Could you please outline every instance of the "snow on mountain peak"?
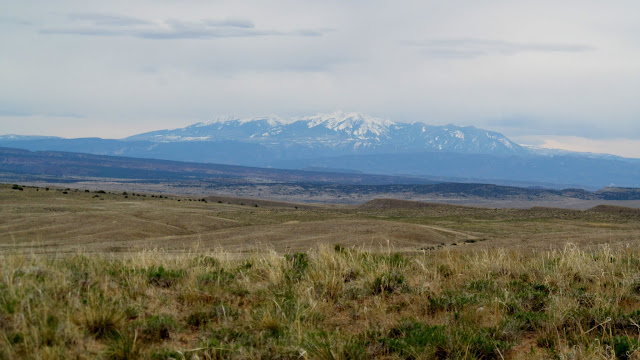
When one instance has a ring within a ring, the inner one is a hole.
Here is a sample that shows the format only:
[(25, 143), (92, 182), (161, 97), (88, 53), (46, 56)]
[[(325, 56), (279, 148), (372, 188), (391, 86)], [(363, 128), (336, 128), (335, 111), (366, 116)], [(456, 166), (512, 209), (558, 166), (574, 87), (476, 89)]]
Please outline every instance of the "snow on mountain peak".
[(378, 136), (383, 136), (387, 134), (390, 126), (397, 124), (387, 119), (373, 117), (369, 115), (355, 112), (349, 112), (337, 111), (330, 113), (320, 113), (315, 115), (289, 118), (283, 118), (275, 115), (255, 117), (241, 117), (233, 116), (219, 117), (212, 120), (195, 124), (191, 127), (205, 127), (218, 124), (224, 124), (235, 123), (241, 125), (258, 121), (265, 121), (270, 127), (277, 127), (302, 121), (307, 123), (308, 128), (313, 128), (321, 126), (337, 132), (344, 132), (355, 137), (362, 138), (373, 135)]
[(304, 121), (308, 122), (308, 127), (311, 128), (322, 125), (334, 131), (345, 131), (352, 135), (359, 137), (374, 134), (378, 136), (387, 134), (390, 126), (397, 124), (387, 119), (377, 118), (365, 114), (354, 112), (346, 112), (338, 111), (332, 113), (320, 114), (298, 118), (297, 121)]
[(198, 123), (191, 126), (198, 127), (203, 127), (212, 125), (225, 123), (236, 122), (240, 124), (250, 123), (256, 121), (266, 121), (270, 126), (285, 125), (294, 122), (290, 119), (285, 119), (275, 115), (268, 115), (270, 116), (249, 117), (225, 116), (216, 118), (212, 120), (207, 121)]

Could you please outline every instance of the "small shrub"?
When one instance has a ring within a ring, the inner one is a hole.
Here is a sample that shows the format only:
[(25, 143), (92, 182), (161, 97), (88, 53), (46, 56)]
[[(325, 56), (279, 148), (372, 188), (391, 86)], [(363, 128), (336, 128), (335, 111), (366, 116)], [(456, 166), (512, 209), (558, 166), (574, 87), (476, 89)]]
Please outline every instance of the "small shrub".
[(253, 267), (253, 263), (252, 262), (248, 260), (245, 260), (241, 262), (236, 269), (236, 272), (246, 271), (252, 268)]
[(154, 349), (149, 356), (149, 360), (172, 360), (185, 359), (184, 355), (178, 351), (174, 350), (166, 349), (162, 348), (164, 349)]
[(197, 283), (201, 286), (220, 285), (227, 285), (235, 280), (235, 275), (226, 271), (222, 269), (216, 269), (215, 271), (211, 271), (198, 275), (197, 279)]
[(495, 282), (491, 280), (479, 279), (481, 280), (474, 280), (470, 282), (467, 286), (467, 289), (471, 291), (479, 292), (484, 293), (494, 290), (496, 286)]
[(630, 285), (631, 293), (634, 294), (640, 294), (640, 279), (635, 279)]
[(105, 354), (105, 358), (109, 360), (135, 360), (141, 357), (140, 351), (137, 345), (137, 333), (132, 334), (127, 332), (125, 333), (118, 333), (112, 337), (108, 344)]
[(24, 342), (24, 335), (20, 332), (16, 332), (7, 336), (7, 338), (8, 342), (12, 345), (16, 345)]
[(50, 315), (46, 317), (46, 319), (40, 329), (40, 339), (41, 345), (48, 346), (53, 346), (58, 339), (59, 319), (54, 315)]
[(214, 338), (215, 339), (209, 339), (203, 342), (201, 346), (204, 350), (203, 355), (205, 359), (219, 360), (226, 359), (231, 359), (234, 352), (236, 352), (237, 345), (230, 343), (224, 343), (219, 340)]
[(23, 191), (24, 189), (24, 188), (16, 184), (15, 183), (12, 187), (12, 190), (16, 190)]
[(286, 259), (290, 267), (285, 273), (285, 279), (289, 281), (299, 281), (307, 270), (309, 263), (309, 259), (307, 253), (301, 253), (297, 252), (292, 255), (290, 254), (285, 255), (285, 259)]
[(526, 311), (521, 311), (514, 314), (514, 318), (522, 323), (521, 330), (530, 331), (536, 330), (542, 328), (546, 322), (547, 318), (546, 314), (538, 312)]
[(273, 338), (277, 338), (281, 337), (284, 333), (285, 327), (282, 323), (279, 318), (269, 316), (262, 318), (259, 324), (259, 328), (264, 331), (266, 335)]
[(17, 299), (10, 298), (3, 296), (5, 295), (0, 295), (0, 310), (10, 315), (15, 313), (16, 310), (19, 303)]
[(391, 293), (401, 288), (405, 280), (404, 275), (400, 273), (396, 272), (389, 272), (382, 274), (375, 278), (371, 285), (371, 292), (374, 294)]
[(638, 340), (630, 338), (627, 336), (614, 336), (613, 338), (607, 337), (602, 340), (603, 343), (612, 347), (614, 351), (616, 358), (619, 359), (626, 360), (631, 358), (630, 355), (636, 352), (640, 347), (640, 343)]
[(169, 315), (164, 314), (160, 315), (156, 315), (149, 317), (143, 327), (142, 332), (146, 340), (153, 342), (161, 341), (170, 338), (170, 334), (177, 329), (177, 323), (173, 317)]
[(203, 355), (205, 359), (229, 359), (238, 347), (253, 347), (257, 346), (260, 340), (252, 334), (247, 332), (239, 331), (229, 328), (222, 328), (218, 329), (215, 329), (210, 332), (207, 339), (201, 343), (201, 347), (206, 349)]
[(162, 266), (158, 267), (152, 266), (148, 271), (148, 279), (149, 283), (157, 286), (166, 288), (171, 287), (174, 285), (186, 275), (186, 272), (183, 270), (172, 270), (174, 269), (167, 270)]
[(195, 265), (211, 267), (220, 267), (221, 265), (219, 260), (211, 256), (202, 256), (202, 255), (197, 257), (194, 261)]
[(539, 336), (536, 341), (537, 345), (542, 348), (550, 349), (554, 349), (557, 345), (558, 340), (556, 334), (551, 332), (546, 332)]
[(388, 262), (391, 267), (398, 268), (403, 267), (407, 265), (408, 261), (406, 257), (399, 253), (395, 253), (391, 255), (390, 255), (388, 259)]
[(535, 312), (539, 312), (543, 310), (548, 302), (548, 298), (552, 290), (547, 285), (534, 283), (525, 283), (518, 281), (512, 281), (510, 285), (515, 294), (515, 295), (519, 302), (518, 308)]
[(130, 306), (126, 308), (124, 312), (124, 315), (127, 319), (132, 320), (138, 318), (140, 315), (140, 308), (139, 308), (135, 306)]
[(441, 296), (437, 297), (433, 297), (428, 299), (428, 312), (431, 314), (441, 311), (453, 311), (457, 312), (463, 309), (466, 305), (476, 304), (478, 301), (478, 297), (476, 294), (454, 293), (447, 291), (445, 291)]
[(381, 343), (391, 351), (398, 353), (407, 358), (415, 358), (422, 354), (426, 358), (446, 359), (450, 358), (493, 359), (501, 358), (501, 354), (510, 347), (507, 343), (496, 338), (491, 329), (481, 328), (476, 329), (448, 327), (440, 325), (431, 326), (410, 320), (405, 320), (389, 331), (387, 337), (381, 339)]
[(310, 334), (306, 342), (305, 347), (313, 359), (335, 360), (336, 359), (352, 359), (354, 360), (370, 358), (367, 353), (366, 342), (352, 337), (344, 338), (337, 334), (329, 334), (323, 331)]
[(102, 338), (110, 336), (116, 333), (122, 324), (123, 316), (114, 306), (99, 302), (95, 302), (88, 306), (83, 313), (83, 326), (87, 332), (97, 338)]
[(437, 270), (438, 274), (444, 278), (448, 278), (452, 276), (454, 273), (453, 269), (451, 269), (451, 267), (446, 264), (440, 264), (439, 266), (438, 264)]
[(392, 352), (399, 353), (406, 356), (413, 357), (421, 350), (424, 351), (427, 347), (435, 358), (448, 358), (447, 344), (449, 339), (444, 326), (429, 326), (413, 321), (406, 320), (390, 330), (387, 336), (381, 339), (381, 343)]
[(359, 276), (360, 275), (358, 271), (351, 269), (348, 270), (348, 271), (342, 274), (343, 280), (346, 283), (348, 283), (357, 279)]
[(187, 316), (185, 320), (186, 324), (192, 327), (199, 328), (205, 325), (210, 322), (211, 318), (209, 314), (205, 312), (201, 311), (195, 311), (197, 312), (193, 312)]

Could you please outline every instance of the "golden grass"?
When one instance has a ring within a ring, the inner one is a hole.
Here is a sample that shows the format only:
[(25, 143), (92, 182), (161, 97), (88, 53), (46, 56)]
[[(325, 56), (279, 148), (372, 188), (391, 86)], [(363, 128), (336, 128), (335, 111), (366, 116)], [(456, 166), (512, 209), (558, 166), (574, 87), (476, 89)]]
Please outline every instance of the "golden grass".
[(397, 252), (411, 252), (457, 246), (474, 251), (485, 248), (558, 249), (570, 242), (584, 247), (600, 244), (640, 244), (640, 212), (586, 211), (540, 208), (527, 210), (470, 208), (440, 205), (411, 208), (394, 207), (384, 208), (318, 206), (296, 209), (289, 204), (263, 203), (259, 207), (214, 202), (205, 202), (173, 196), (146, 194), (100, 193), (58, 189), (24, 187), (23, 191), (12, 190), (10, 185), (0, 185), (0, 252), (13, 251), (32, 253), (119, 252), (161, 247), (164, 251), (184, 252), (194, 248), (213, 249), (219, 246), (230, 252), (240, 254), (267, 247), (281, 253), (303, 251), (321, 244), (363, 247), (372, 252), (389, 245)]
[(26, 187), (21, 191), (0, 185), (0, 359), (98, 358), (115, 359), (366, 359), (477, 359), (620, 359), (640, 357), (640, 215), (635, 212), (547, 209), (515, 210), (443, 206), (371, 208), (318, 206), (303, 209), (264, 203), (258, 207), (173, 198), (115, 194)]
[(526, 253), (502, 249), (471, 252), (450, 251), (405, 255), (392, 252), (371, 253), (351, 248), (321, 246), (309, 252), (282, 256), (275, 252), (254, 253), (242, 260), (222, 251), (187, 254), (171, 254), (156, 250), (124, 254), (77, 254), (61, 256), (10, 254), (0, 255), (0, 358), (139, 358), (158, 359), (181, 358), (301, 358), (318, 359), (377, 358), (399, 359), (406, 358), (579, 358), (594, 359), (637, 358), (640, 343), (640, 251), (634, 248), (602, 246), (588, 250), (569, 245), (560, 250)]

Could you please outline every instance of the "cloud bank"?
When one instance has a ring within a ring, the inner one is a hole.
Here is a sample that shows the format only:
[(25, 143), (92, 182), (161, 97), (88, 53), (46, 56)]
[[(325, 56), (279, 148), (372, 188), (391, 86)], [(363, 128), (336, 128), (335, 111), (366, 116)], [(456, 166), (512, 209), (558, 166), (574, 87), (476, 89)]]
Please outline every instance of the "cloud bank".
[(124, 36), (144, 39), (163, 40), (203, 39), (240, 37), (283, 36), (322, 36), (328, 29), (297, 29), (289, 31), (281, 31), (265, 29), (257, 29), (251, 20), (241, 19), (203, 19), (199, 21), (186, 21), (175, 19), (167, 19), (156, 22), (128, 16), (121, 15), (94, 13), (85, 13), (83, 14), (70, 14), (68, 18), (72, 24), (69, 26), (45, 28), (40, 29), (39, 33), (46, 35), (114, 36)]
[(412, 44), (411, 45), (421, 49), (422, 53), (427, 56), (447, 58), (472, 58), (489, 55), (513, 55), (525, 52), (557, 53), (570, 52), (577, 52), (596, 51), (595, 47), (583, 44), (549, 43), (520, 43), (497, 40), (477, 39), (434, 39)]

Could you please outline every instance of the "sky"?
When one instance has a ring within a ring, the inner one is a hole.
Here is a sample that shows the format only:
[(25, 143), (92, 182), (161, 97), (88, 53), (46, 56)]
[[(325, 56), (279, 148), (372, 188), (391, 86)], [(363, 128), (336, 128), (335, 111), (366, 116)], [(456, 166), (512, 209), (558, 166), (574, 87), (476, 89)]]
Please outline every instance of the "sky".
[(340, 110), (361, 112), (399, 122), (419, 121), (437, 125), (470, 125), (500, 132), (522, 144), (581, 151), (600, 152), (640, 158), (640, 26), (638, 1), (522, 1), (514, 0), (454, 1), (227, 1), (205, 0), (104, 1), (5, 1), (0, 7), (0, 134), (119, 138), (146, 131), (180, 127), (221, 116), (304, 115)]

